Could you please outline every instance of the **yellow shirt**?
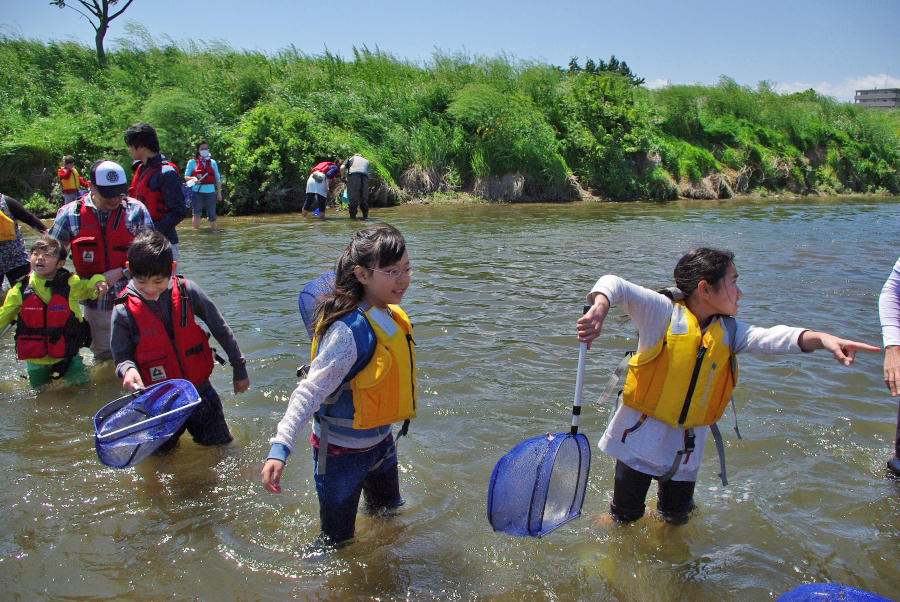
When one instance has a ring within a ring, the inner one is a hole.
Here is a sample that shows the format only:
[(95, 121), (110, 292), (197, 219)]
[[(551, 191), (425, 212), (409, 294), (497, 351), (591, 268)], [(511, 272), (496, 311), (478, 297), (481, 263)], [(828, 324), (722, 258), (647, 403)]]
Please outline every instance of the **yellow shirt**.
[[(96, 299), (98, 296), (94, 289), (97, 282), (104, 281), (103, 274), (97, 274), (87, 281), (81, 279), (76, 274), (72, 274), (67, 281), (70, 288), (69, 299), (69, 305), (73, 313), (80, 322), (84, 318), (78, 301), (86, 299)], [(0, 309), (0, 329), (4, 328), (16, 319), (21, 309), (22, 303), (22, 283), (18, 283), (8, 291), (5, 301)], [(44, 303), (48, 303), (53, 295), (48, 285), (49, 280), (39, 278), (32, 273), (29, 278), (29, 282), (37, 295)], [(59, 358), (52, 358), (48, 355), (43, 358), (26, 360), (38, 364), (53, 364), (59, 362)]]

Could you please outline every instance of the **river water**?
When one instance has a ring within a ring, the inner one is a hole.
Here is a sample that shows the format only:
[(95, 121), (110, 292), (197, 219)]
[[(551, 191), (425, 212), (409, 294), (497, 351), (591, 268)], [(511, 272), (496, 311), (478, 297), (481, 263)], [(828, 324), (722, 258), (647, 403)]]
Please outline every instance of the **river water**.
[(251, 391), (237, 396), (230, 391), (230, 369), (213, 373), (236, 441), (225, 448), (201, 448), (185, 437), (176, 453), (122, 471), (102, 467), (93, 448), (92, 416), (102, 405), (124, 394), (108, 363), (96, 365), (90, 386), (32, 391), (23, 379), (24, 365), (16, 361), (11, 336), (0, 341), (0, 585), (3, 599), (120, 600), (440, 599), (445, 600), (766, 600), (804, 583), (835, 581), (896, 598), (900, 588), (900, 485), (884, 478), (898, 409), (881, 380), (882, 354), (862, 354), (846, 369), (824, 354), (742, 359), (737, 397), (743, 441), (733, 436), (726, 413), (725, 429), (730, 486), (722, 487), (711, 443), (697, 485), (698, 514), (683, 528), (664, 527), (650, 515), (630, 526), (601, 525), (611, 494), (614, 462), (595, 448), (609, 413), (594, 402), (622, 353), (636, 347), (635, 327), (610, 320), (589, 353), (581, 427), (592, 443), (593, 461), (583, 515), (542, 539), (520, 539), (493, 532), (486, 519), (486, 491), (493, 464), (519, 441), (541, 433), (569, 431), (578, 350), (574, 329), (585, 294), (600, 275), (611, 272), (652, 288), (668, 285), (676, 259), (692, 246), (709, 245), (734, 249), (743, 292), (739, 318), (760, 325), (788, 324), (826, 331), (880, 345), (877, 296), (899, 254), (896, 198), (628, 204), (406, 206), (372, 211), (404, 232), (415, 273), (403, 305), (416, 326), (420, 414), (399, 446), (404, 507), (394, 518), (359, 516), (355, 542), (324, 557), (310, 548), (319, 526), (309, 449), (303, 440), (288, 463), (279, 496), (263, 491), (258, 473), (309, 345), (295, 302), (302, 285), (331, 267), (359, 223), (338, 212), (323, 223), (292, 215), (221, 219), (219, 234), (182, 226), (179, 271), (201, 284), (233, 328), (250, 367)]

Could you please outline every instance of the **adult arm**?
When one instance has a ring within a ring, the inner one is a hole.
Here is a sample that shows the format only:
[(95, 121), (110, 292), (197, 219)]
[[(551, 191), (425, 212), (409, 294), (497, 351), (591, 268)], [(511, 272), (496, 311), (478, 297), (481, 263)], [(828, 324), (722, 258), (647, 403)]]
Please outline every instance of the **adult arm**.
[(884, 377), (886, 385), (894, 397), (900, 394), (900, 260), (898, 260), (883, 287), (879, 299), (879, 313), (885, 350), (884, 367)]
[(5, 200), (10, 212), (15, 219), (26, 224), (35, 230), (43, 234), (47, 232), (47, 226), (36, 216), (29, 211), (17, 200), (5, 195)]
[(222, 200), (221, 179), (216, 160), (210, 160), (215, 174), (215, 188), (217, 202)]
[(62, 244), (66, 245), (70, 244), (73, 237), (72, 227), (73, 227), (72, 221), (74, 210), (74, 206), (78, 203), (70, 203), (61, 207), (56, 216), (53, 223), (47, 232), (48, 236), (58, 240)]
[(172, 230), (186, 217), (186, 207), (182, 190), (182, 182), (178, 173), (167, 164), (157, 176), (160, 180), (160, 187), (167, 210), (162, 219), (154, 223), (154, 227), (159, 231), (166, 232)]

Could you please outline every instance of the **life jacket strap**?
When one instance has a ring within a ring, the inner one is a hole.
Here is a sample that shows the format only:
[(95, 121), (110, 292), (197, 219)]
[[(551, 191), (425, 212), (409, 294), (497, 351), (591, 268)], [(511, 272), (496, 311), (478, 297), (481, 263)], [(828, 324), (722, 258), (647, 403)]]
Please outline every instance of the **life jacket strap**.
[(725, 454), (722, 435), (716, 424), (710, 425), (710, 430), (714, 440), (719, 458), (720, 468), (720, 473), (718, 475), (721, 480), (724, 487), (728, 485), (725, 460)]
[(327, 419), (323, 419), (316, 414), (316, 421), (319, 425), (319, 446), (316, 467), (316, 475), (325, 475), (326, 471), (329, 433), (329, 425)]
[(658, 478), (658, 482), (661, 484), (670, 480), (678, 470), (680, 464), (684, 455), (692, 453), (695, 449), (695, 434), (693, 428), (689, 428), (685, 432), (683, 449), (678, 451), (669, 470), (662, 476)]
[[(601, 407), (607, 406), (609, 400), (616, 386), (629, 367), (630, 358), (634, 355), (634, 351), (628, 351), (614, 371), (602, 393), (599, 397), (597, 404)], [(608, 415), (607, 428), (618, 408), (621, 397), (623, 392), (620, 390), (617, 395), (613, 406), (610, 410)]]

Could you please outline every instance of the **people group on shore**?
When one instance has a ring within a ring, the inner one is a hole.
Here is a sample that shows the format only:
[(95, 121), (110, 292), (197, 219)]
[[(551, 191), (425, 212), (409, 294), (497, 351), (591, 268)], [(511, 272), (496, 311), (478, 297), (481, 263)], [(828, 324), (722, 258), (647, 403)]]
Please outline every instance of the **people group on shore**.
[[(215, 356), (199, 318), (219, 343), (232, 366), (234, 393), (246, 392), (251, 382), (238, 342), (218, 308), (196, 283), (177, 274), (177, 226), (186, 215), (182, 176), (161, 153), (155, 129), (139, 121), (123, 135), (136, 167), (130, 185), (121, 164), (103, 159), (92, 164), (85, 182), (65, 157), (64, 194), (75, 181), (89, 191), (62, 206), (49, 230), (15, 200), (0, 194), (0, 265), (11, 286), (0, 310), (0, 328), (16, 322), (16, 357), (25, 361), (30, 384), (36, 388), (60, 378), (76, 386), (90, 379), (78, 351), (89, 346), (97, 364), (111, 359), (124, 388), (135, 391), (176, 377), (191, 381), (203, 402), (178, 432), (155, 453), (170, 453), (185, 430), (201, 445), (220, 445), (233, 441), (218, 394), (210, 382)], [(589, 346), (600, 334), (610, 308), (619, 305), (638, 326), (637, 353), (629, 360), (621, 400), (598, 446), (616, 461), (614, 487), (609, 512), (610, 521), (628, 523), (644, 517), (650, 483), (658, 481), (658, 514), (667, 524), (685, 524), (695, 511), (694, 492), (708, 431), (716, 440), (724, 475), (724, 453), (717, 427), (738, 379), (737, 356), (744, 352), (763, 355), (801, 353), (825, 348), (844, 367), (853, 363), (857, 351), (879, 351), (878, 347), (825, 333), (785, 326), (759, 327), (736, 320), (741, 292), (733, 253), (702, 247), (683, 255), (674, 269), (675, 287), (656, 292), (612, 275), (602, 276), (587, 295), (588, 310), (576, 323), (577, 339)], [(335, 272), (322, 276), (325, 294), (316, 298), (309, 329), (314, 333), (309, 367), (290, 396), (286, 413), (277, 426), (261, 475), (265, 489), (279, 494), (283, 472), (302, 430), (311, 423), (310, 441), (323, 540), (332, 544), (352, 540), (360, 498), (371, 511), (388, 512), (402, 505), (393, 423), (402, 423), (401, 437), (417, 411), (415, 343), (410, 319), (399, 306), (413, 273), (405, 239), (396, 228), (380, 222), (357, 232), (338, 259)], [(346, 179), (351, 217), (368, 218), (368, 161), (357, 153), (344, 161), (322, 161), (311, 168), (302, 216), (314, 209), (323, 218), (330, 181)], [(880, 294), (879, 310), (884, 336), (884, 378), (891, 395), (900, 395), (900, 259)], [(184, 181), (193, 188), (192, 225), (197, 228), (205, 210), (211, 230), (216, 230), (216, 203), (222, 199), (221, 177), (204, 140), (184, 170)], [(900, 407), (894, 451), (886, 467), (900, 479)], [(26, 223), (43, 235), (27, 252), (18, 222)], [(71, 256), (72, 272), (64, 266)]]

